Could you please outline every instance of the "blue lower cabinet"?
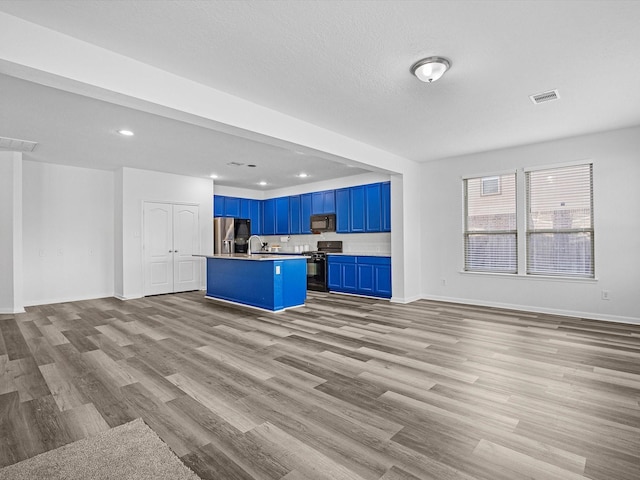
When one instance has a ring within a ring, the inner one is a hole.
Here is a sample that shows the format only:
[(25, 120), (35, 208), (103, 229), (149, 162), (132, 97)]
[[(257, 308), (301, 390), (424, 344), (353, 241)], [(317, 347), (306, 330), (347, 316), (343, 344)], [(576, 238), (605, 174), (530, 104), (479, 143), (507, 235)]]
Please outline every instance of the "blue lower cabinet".
[(329, 255), (328, 260), (328, 289), (333, 291), (385, 298), (391, 298), (391, 257), (367, 256)]
[(358, 264), (357, 267), (358, 282), (357, 286), (358, 292), (363, 294), (372, 295), (374, 291), (374, 269), (373, 265), (367, 264)]
[(254, 260), (232, 259), (217, 257), (207, 257), (207, 297), (248, 305), (272, 311), (278, 311), (291, 307), (304, 305), (306, 297), (306, 258), (291, 258), (287, 260)]
[(388, 265), (374, 265), (374, 294), (381, 297), (387, 298), (391, 298), (392, 294), (391, 283), (391, 275), (392, 275), (390, 262)]

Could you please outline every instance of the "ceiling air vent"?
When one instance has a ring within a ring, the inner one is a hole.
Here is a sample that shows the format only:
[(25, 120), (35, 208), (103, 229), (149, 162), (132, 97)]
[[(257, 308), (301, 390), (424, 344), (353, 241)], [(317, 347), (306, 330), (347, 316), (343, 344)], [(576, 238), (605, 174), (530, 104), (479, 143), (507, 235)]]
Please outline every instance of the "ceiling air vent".
[(228, 166), (232, 166), (236, 167), (244, 165), (244, 163), (241, 163), (233, 161), (227, 163)]
[(38, 144), (35, 142), (4, 137), (0, 137), (0, 148), (7, 149), (13, 151), (28, 152), (32, 152)]
[(534, 104), (538, 104), (559, 99), (559, 94), (557, 90), (552, 90), (548, 91), (538, 94), (528, 96)]

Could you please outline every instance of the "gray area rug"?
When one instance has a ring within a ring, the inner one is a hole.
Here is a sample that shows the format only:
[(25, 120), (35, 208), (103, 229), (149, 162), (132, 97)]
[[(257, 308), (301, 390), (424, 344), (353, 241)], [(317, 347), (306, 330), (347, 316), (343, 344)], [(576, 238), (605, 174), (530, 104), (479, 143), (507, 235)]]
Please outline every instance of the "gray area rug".
[(46, 452), (0, 470), (0, 480), (32, 480), (36, 479), (61, 480), (201, 480), (198, 476), (186, 467), (161, 439), (140, 418), (92, 437), (86, 438), (51, 451)]

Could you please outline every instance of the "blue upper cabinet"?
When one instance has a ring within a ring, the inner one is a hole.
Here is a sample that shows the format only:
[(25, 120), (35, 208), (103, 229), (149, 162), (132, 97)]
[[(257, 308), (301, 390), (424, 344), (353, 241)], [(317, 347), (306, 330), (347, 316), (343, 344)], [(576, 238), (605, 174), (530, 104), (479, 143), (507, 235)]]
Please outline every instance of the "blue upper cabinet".
[(250, 206), (249, 217), (251, 221), (251, 234), (261, 235), (263, 234), (262, 229), (262, 217), (261, 213), (262, 202), (259, 200), (250, 200)]
[(343, 188), (335, 191), (336, 221), (336, 233), (348, 233), (350, 232), (349, 197), (350, 188)]
[(213, 216), (216, 217), (220, 217), (224, 216), (225, 197), (223, 196), (218, 195), (214, 195), (213, 200)]
[(310, 218), (312, 214), (312, 193), (300, 195), (301, 211), (301, 234), (311, 234), (310, 222)]
[(357, 186), (335, 190), (336, 231), (340, 233), (389, 232), (391, 228), (390, 197), (390, 182), (384, 182)]
[(301, 234), (301, 204), (300, 195), (294, 196), (289, 196), (289, 216), (290, 234)]
[(252, 200), (250, 199), (244, 198), (240, 198), (240, 218), (246, 219), (250, 219), (251, 217), (251, 204)]
[(391, 193), (390, 182), (383, 182), (381, 185), (381, 195), (382, 217), (382, 231), (387, 232), (391, 232)]
[(312, 214), (323, 214), (334, 213), (336, 212), (335, 197), (335, 190), (326, 190), (328, 191), (314, 192), (311, 194), (312, 198)]
[(355, 233), (360, 233), (365, 232), (365, 186), (350, 187), (350, 206), (349, 210), (350, 216), (350, 232)]
[(312, 214), (320, 214), (325, 213), (324, 210), (323, 193), (321, 192), (315, 192), (311, 194), (312, 198)]
[(280, 235), (287, 235), (290, 233), (289, 216), (289, 197), (280, 197), (275, 199), (275, 234)]
[(365, 201), (366, 217), (365, 231), (370, 232), (380, 232), (382, 229), (382, 219), (381, 196), (381, 183), (376, 183), (365, 186), (365, 195), (366, 199)]
[(275, 235), (275, 216), (276, 212), (275, 207), (275, 199), (267, 199), (262, 202), (262, 235)]
[(323, 197), (324, 212), (321, 212), (327, 214), (336, 212), (335, 197), (335, 190), (322, 191)]
[(353, 233), (391, 231), (390, 182), (385, 182), (338, 189), (264, 200), (260, 200), (214, 195), (214, 217), (250, 218), (252, 227), (252, 234), (269, 235), (310, 234), (310, 217), (314, 214), (336, 214), (336, 232), (341, 233)]
[(224, 204), (224, 216), (226, 217), (241, 218), (240, 214), (241, 212), (241, 199), (236, 197), (226, 197)]

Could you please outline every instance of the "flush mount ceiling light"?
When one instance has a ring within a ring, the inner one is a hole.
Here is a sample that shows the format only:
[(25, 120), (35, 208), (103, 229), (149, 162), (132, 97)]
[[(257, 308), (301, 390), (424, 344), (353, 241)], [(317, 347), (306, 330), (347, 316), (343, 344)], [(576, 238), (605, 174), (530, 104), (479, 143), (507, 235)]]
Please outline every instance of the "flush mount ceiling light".
[(257, 184), (261, 186), (266, 186), (267, 184), (267, 182), (265, 181), (261, 181)]
[(124, 129), (119, 129), (121, 130), (117, 130), (117, 133), (124, 136), (133, 136), (134, 134), (132, 131)]
[(433, 56), (420, 60), (411, 67), (411, 72), (422, 82), (430, 83), (437, 80), (452, 66), (450, 61), (442, 57)]
[(309, 175), (305, 173), (299, 173), (297, 176), (300, 178), (307, 178)]

